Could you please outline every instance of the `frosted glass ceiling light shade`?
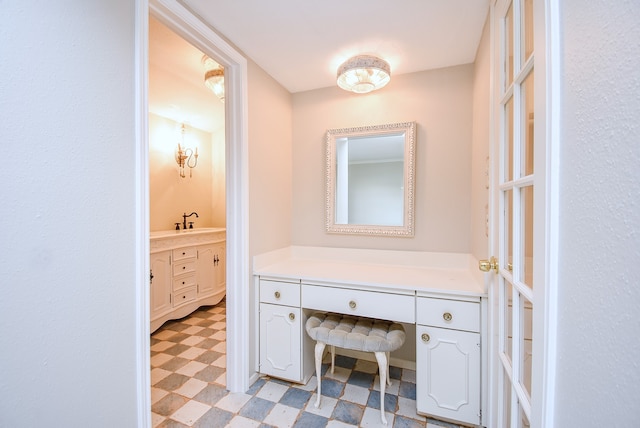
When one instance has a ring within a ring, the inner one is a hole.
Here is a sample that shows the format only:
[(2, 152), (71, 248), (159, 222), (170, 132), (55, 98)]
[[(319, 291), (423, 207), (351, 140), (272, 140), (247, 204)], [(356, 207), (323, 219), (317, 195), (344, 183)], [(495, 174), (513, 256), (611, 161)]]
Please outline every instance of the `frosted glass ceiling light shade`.
[(337, 82), (338, 86), (345, 90), (357, 93), (367, 93), (384, 87), (390, 80), (390, 67), (387, 62), (374, 56), (364, 55), (360, 55), (351, 58), (345, 62), (338, 68), (337, 75)]
[(214, 92), (215, 95), (224, 103), (225, 96), (224, 89), (224, 68), (206, 55), (202, 59), (205, 70), (204, 82), (207, 87)]

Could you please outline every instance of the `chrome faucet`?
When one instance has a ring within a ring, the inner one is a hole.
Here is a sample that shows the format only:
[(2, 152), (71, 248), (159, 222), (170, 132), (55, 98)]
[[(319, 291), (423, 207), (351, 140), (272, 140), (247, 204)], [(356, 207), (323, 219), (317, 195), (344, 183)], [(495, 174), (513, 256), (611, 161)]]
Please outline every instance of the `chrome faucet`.
[[(185, 212), (183, 215), (183, 229), (187, 230), (187, 223), (186, 219), (191, 216), (194, 215), (195, 215), (197, 219), (199, 217), (197, 213), (196, 212), (192, 212), (192, 213), (188, 215)], [(191, 221), (190, 224), (190, 228), (193, 228), (193, 225)]]

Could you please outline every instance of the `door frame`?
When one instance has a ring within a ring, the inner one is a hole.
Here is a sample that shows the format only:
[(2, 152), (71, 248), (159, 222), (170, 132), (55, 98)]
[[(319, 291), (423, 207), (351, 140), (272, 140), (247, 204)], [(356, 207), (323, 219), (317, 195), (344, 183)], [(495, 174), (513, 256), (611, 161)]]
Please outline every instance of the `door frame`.
[(184, 39), (225, 67), (225, 99), (226, 231), (227, 255), (226, 259), (227, 289), (227, 388), (232, 392), (245, 391), (248, 387), (250, 372), (249, 302), (250, 276), (248, 201), (248, 136), (247, 59), (177, 0), (137, 0), (135, 18), (136, 63), (135, 72), (135, 87), (136, 165), (137, 196), (136, 201), (136, 226), (137, 246), (136, 251), (137, 291), (136, 324), (137, 347), (136, 370), (138, 390), (137, 398), (138, 426), (143, 427), (151, 426), (150, 415), (150, 327), (148, 274), (149, 270), (149, 243), (148, 104), (148, 19), (150, 14)]

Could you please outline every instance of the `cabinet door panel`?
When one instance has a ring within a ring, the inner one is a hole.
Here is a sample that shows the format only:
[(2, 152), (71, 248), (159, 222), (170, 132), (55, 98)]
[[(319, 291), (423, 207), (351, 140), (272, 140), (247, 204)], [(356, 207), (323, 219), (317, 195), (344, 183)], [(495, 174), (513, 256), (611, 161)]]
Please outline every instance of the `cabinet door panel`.
[(152, 320), (166, 312), (171, 310), (171, 274), (170, 251), (164, 251), (151, 254), (150, 261), (150, 265), (152, 278), (150, 280), (150, 319)]
[(417, 411), (421, 413), (442, 417), (475, 425), (480, 423), (480, 335), (476, 333), (466, 332), (419, 325), (416, 326), (417, 356), (416, 368), (417, 384)]
[(261, 303), (260, 308), (260, 372), (281, 378), (299, 382), (301, 377), (301, 312), (299, 308), (267, 304)]
[(198, 291), (199, 295), (208, 295), (214, 293), (215, 279), (215, 249), (213, 245), (202, 245), (197, 248), (197, 256), (196, 281), (198, 285)]

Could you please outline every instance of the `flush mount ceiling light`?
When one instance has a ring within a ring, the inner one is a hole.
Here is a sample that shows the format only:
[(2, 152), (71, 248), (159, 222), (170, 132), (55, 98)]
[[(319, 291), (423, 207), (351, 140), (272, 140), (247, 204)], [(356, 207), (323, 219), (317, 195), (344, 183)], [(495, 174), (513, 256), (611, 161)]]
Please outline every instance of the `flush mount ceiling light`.
[(368, 55), (360, 55), (351, 58), (346, 61), (338, 68), (337, 75), (337, 82), (338, 86), (345, 90), (357, 93), (367, 93), (384, 87), (390, 80), (390, 67), (387, 62), (377, 57)]
[(207, 87), (214, 92), (215, 95), (224, 103), (225, 94), (224, 91), (224, 68), (206, 55), (204, 55), (202, 59), (202, 63), (205, 69), (204, 82)]

